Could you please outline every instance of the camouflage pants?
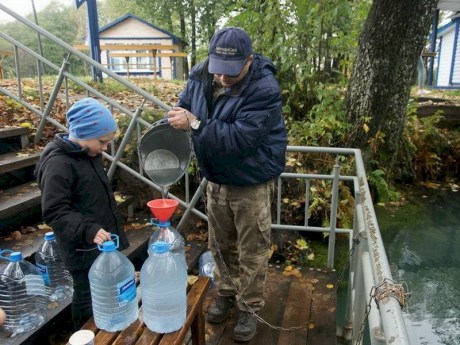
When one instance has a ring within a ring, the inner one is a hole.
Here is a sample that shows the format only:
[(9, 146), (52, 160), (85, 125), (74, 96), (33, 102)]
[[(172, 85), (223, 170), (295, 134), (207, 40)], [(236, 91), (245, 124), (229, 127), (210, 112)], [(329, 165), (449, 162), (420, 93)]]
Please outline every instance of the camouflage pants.
[[(271, 216), (270, 208), (274, 190), (274, 180), (262, 184), (247, 186), (239, 186), (221, 185), (209, 182), (207, 188), (207, 209), (209, 224), (209, 243), (216, 262), (214, 279), (220, 296), (235, 296), (234, 282), (239, 293), (237, 297), (238, 308), (243, 311), (248, 309), (238, 296), (243, 297), (244, 301), (256, 312), (264, 306), (264, 300), (263, 296), (265, 279), (268, 263), (268, 257), (270, 248)], [(220, 249), (225, 265), (223, 263), (216, 249)]]

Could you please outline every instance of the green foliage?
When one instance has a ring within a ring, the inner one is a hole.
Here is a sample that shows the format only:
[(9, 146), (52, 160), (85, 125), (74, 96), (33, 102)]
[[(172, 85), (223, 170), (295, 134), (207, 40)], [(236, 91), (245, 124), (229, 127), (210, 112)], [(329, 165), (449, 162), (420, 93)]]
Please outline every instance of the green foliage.
[(438, 112), (434, 115), (420, 118), (416, 114), (416, 109), (415, 102), (409, 102), (407, 113), (408, 119), (404, 131), (402, 142), (404, 150), (399, 154), (404, 155), (400, 160), (401, 162), (400, 170), (402, 174), (411, 174), (407, 177), (411, 182), (416, 181), (436, 181), (459, 177), (460, 171), (460, 132), (439, 127), (439, 123), (443, 118), (442, 114)]
[(286, 117), (288, 127), (290, 142), (291, 145), (319, 146), (324, 146), (324, 147), (335, 146), (343, 142), (348, 129), (349, 125), (346, 121), (346, 114), (343, 103), (343, 91), (337, 85), (329, 86), (319, 84), (317, 89), (318, 103), (312, 107), (311, 111), (307, 113), (303, 120), (295, 120), (288, 116)]
[(336, 1), (332, 2), (309, 0), (290, 0), (282, 2), (275, 0), (252, 2), (240, 1), (235, 4), (234, 15), (226, 24), (244, 27), (253, 39), (254, 49), (272, 59), (277, 69), (277, 77), (280, 82), (284, 100), (286, 116), (296, 120), (302, 120), (314, 105), (319, 103), (318, 89), (321, 89), (321, 84), (346, 79), (349, 74), (349, 67), (354, 57), (355, 47), (357, 43), (357, 37), (367, 13), (370, 1)]
[(399, 193), (393, 190), (388, 184), (385, 178), (386, 176), (384, 169), (377, 169), (370, 172), (367, 177), (370, 187), (374, 192), (374, 202), (384, 202), (382, 203), (388, 202), (397, 201), (400, 197)]

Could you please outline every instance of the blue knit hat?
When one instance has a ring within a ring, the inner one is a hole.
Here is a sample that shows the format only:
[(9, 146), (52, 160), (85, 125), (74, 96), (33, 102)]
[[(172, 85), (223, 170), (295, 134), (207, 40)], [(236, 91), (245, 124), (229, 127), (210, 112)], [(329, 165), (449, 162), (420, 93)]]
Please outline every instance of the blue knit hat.
[(117, 124), (110, 111), (99, 102), (92, 98), (85, 98), (74, 103), (67, 113), (67, 120), (69, 128), (69, 137), (79, 140), (89, 140), (101, 137), (117, 130)]

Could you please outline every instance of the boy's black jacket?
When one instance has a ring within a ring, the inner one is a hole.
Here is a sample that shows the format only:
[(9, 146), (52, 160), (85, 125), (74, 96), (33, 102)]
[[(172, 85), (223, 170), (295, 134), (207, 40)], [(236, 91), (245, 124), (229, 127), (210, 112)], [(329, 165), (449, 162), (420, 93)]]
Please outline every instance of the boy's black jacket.
[(67, 269), (71, 271), (85, 269), (90, 267), (100, 252), (93, 240), (98, 230), (102, 228), (111, 233), (119, 236), (119, 250), (129, 247), (129, 243), (123, 228), (120, 214), (107, 176), (102, 163), (102, 156), (89, 157), (84, 149), (78, 148), (64, 138), (65, 134), (57, 134), (53, 140), (45, 148), (35, 170), (35, 175), (42, 193), (42, 213), (43, 219), (54, 231), (61, 255)]

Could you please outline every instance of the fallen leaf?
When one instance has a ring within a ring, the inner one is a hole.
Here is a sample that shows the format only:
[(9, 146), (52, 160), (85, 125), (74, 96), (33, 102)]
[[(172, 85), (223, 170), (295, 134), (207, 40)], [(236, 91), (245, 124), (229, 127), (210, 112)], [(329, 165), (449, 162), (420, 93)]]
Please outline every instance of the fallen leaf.
[(335, 286), (334, 285), (329, 283), (330, 284), (328, 284), (325, 286), (329, 289), (331, 289)]

